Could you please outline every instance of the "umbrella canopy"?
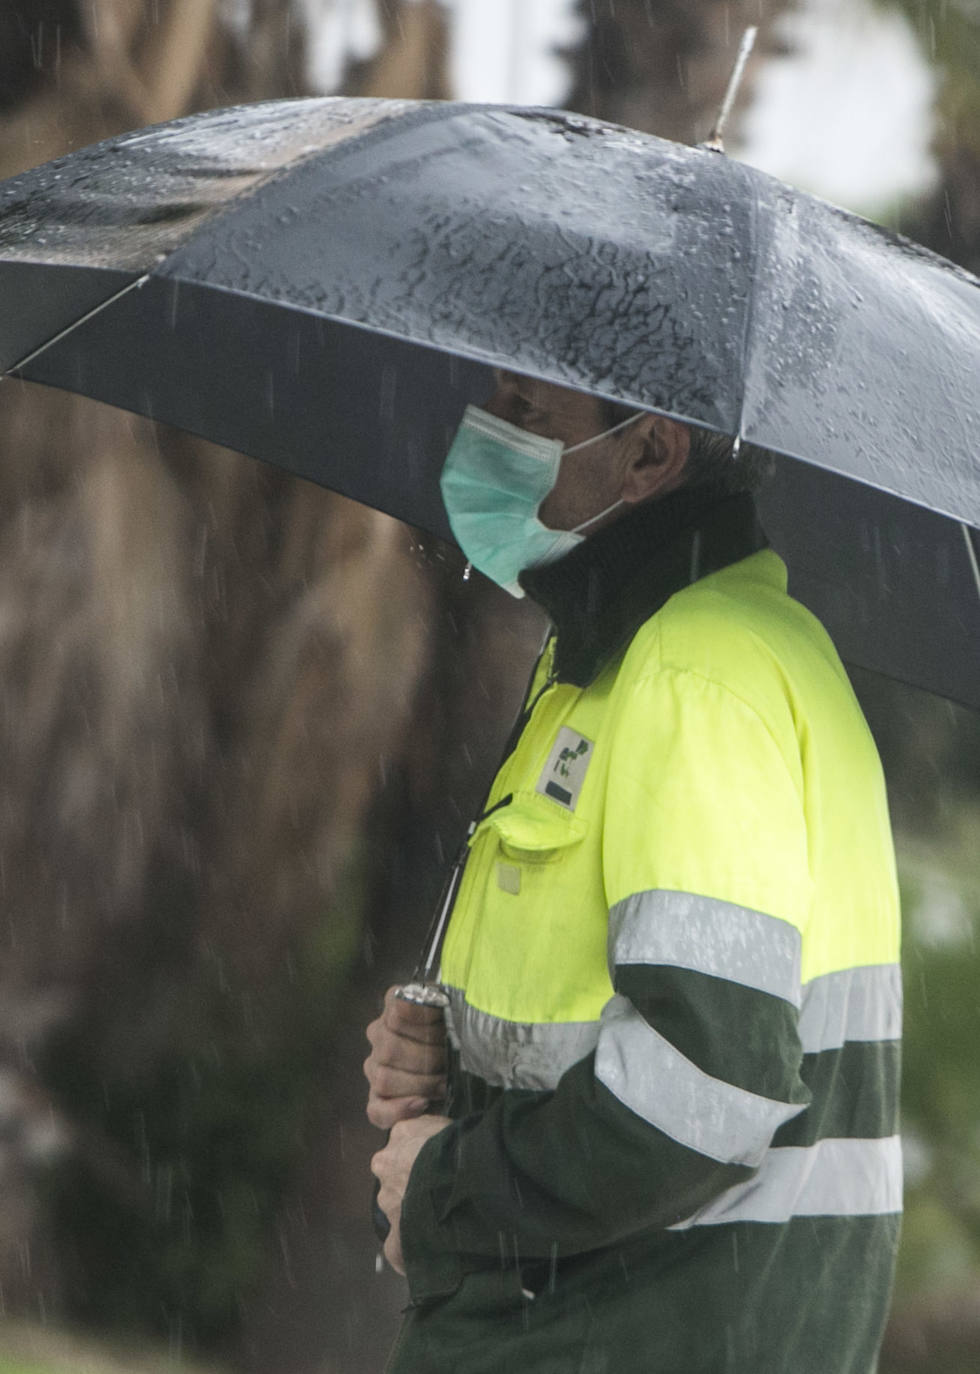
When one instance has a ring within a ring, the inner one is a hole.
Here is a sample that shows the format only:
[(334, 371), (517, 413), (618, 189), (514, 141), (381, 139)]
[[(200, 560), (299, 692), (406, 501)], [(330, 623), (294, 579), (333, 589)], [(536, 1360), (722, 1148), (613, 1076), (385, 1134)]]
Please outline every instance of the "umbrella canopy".
[(488, 367), (500, 365), (735, 435), (801, 462), (784, 464), (765, 501), (771, 537), (790, 564), (794, 589), (826, 622), (848, 658), (980, 707), (980, 576), (969, 526), (980, 525), (979, 401), (980, 296), (977, 280), (928, 252), (725, 157), (558, 112), (441, 103), (316, 99), (213, 112), (108, 141), (0, 184), (0, 367), (164, 420), (290, 469), (444, 536), (450, 534), (437, 483), (442, 460), (464, 404), (489, 392)]

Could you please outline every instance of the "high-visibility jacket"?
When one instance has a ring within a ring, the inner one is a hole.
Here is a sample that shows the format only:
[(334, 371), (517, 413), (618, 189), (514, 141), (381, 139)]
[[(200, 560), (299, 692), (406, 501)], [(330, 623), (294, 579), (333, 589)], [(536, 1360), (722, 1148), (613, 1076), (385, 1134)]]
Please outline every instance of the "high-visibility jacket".
[[(602, 642), (584, 669), (562, 673), (562, 625), (591, 590), (603, 600), (603, 560), (622, 534), (612, 527), (531, 584), (559, 595), (558, 628), (536, 670), (519, 739), (499, 771), (475, 834), (441, 963), (454, 1053), (454, 1124), (423, 1147), (409, 1182), (401, 1223), (413, 1307), (392, 1370), (593, 1370), (731, 1374), (870, 1374), (887, 1310), (901, 1205), (901, 1164), (897, 1120), (901, 988), (897, 888), (883, 779), (874, 744), (834, 648), (816, 619), (787, 595), (784, 564), (766, 548), (704, 572), (703, 550), (739, 516), (731, 502), (685, 525), (661, 556), (659, 606), (621, 647)], [(665, 515), (633, 517), (641, 531)]]

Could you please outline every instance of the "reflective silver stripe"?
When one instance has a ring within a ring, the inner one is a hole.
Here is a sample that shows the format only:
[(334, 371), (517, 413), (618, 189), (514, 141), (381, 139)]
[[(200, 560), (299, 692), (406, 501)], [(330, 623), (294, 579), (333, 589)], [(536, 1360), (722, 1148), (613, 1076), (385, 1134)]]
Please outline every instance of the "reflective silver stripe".
[(897, 963), (854, 968), (821, 976), (804, 986), (798, 1031), (806, 1054), (839, 1048), (848, 1041), (878, 1042), (899, 1039), (901, 1035), (902, 1009), (902, 989), (901, 972)]
[(631, 895), (613, 906), (610, 913), (610, 965), (637, 964), (670, 965), (713, 975), (781, 998), (800, 1006), (801, 933), (786, 921), (731, 903), (682, 891), (652, 890)]
[(596, 1077), (628, 1108), (677, 1142), (719, 1162), (759, 1165), (777, 1128), (803, 1110), (804, 1104), (789, 1104), (762, 1097), (705, 1074), (647, 1023), (627, 999), (616, 995), (603, 1010), (596, 1059)]
[(839, 1216), (848, 1217), (894, 1214), (902, 1211), (902, 1160), (900, 1136), (877, 1139), (824, 1139), (809, 1147), (785, 1147), (769, 1150), (754, 1178), (727, 1190), (690, 1217), (668, 1229), (683, 1230), (698, 1226), (736, 1222), (785, 1223), (793, 1217)]
[(520, 1023), (499, 1018), (470, 1006), (459, 989), (447, 988), (450, 999), (447, 1021), (451, 1042), (459, 1051), (461, 1067), (469, 1073), (478, 1075), (494, 1086), (540, 1090), (553, 1090), (565, 1071), (593, 1050), (598, 1039), (599, 1022)]

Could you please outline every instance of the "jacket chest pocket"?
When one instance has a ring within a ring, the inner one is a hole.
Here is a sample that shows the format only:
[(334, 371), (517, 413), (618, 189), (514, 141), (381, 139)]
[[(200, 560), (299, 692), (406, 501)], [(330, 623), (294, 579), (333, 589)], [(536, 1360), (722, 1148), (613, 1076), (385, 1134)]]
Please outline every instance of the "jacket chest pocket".
[(558, 865), (575, 851), (587, 834), (588, 826), (586, 821), (557, 807), (534, 794), (518, 794), (510, 805), (494, 813), (486, 823), (496, 836), (497, 846), (494, 859), (496, 887), (517, 896), (521, 892), (525, 877), (546, 867)]
[(447, 981), (463, 989), (470, 1004), (510, 1023), (594, 1022), (610, 992), (606, 960), (608, 917), (598, 853), (593, 850), (594, 834), (589, 821), (554, 804), (536, 793), (520, 792), (511, 803), (488, 816), (474, 839), (481, 847), (461, 914), (467, 934), (450, 948)]

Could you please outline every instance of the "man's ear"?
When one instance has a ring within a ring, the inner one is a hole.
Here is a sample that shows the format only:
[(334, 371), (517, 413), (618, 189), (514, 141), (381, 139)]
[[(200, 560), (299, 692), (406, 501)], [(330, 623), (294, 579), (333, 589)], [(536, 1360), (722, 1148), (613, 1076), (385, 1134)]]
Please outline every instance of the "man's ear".
[(631, 441), (623, 472), (620, 498), (629, 504), (636, 504), (666, 494), (680, 486), (683, 480), (690, 449), (690, 428), (682, 422), (651, 413), (636, 422), (627, 433)]

